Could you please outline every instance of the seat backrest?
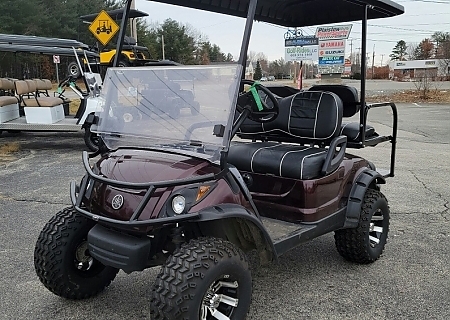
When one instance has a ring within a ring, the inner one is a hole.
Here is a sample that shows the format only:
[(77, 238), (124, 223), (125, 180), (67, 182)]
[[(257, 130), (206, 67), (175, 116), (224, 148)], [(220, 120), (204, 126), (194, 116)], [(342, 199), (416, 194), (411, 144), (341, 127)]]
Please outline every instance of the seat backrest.
[(22, 95), (30, 93), (30, 92), (34, 92), (35, 90), (34, 91), (30, 91), (29, 87), (26, 81), (22, 80), (18, 80), (14, 82), (16, 91), (18, 95)]
[(275, 120), (265, 123), (258, 123), (248, 119), (241, 125), (239, 135), (244, 138), (272, 140), (286, 142), (309, 143), (327, 144), (335, 137), (339, 134), (342, 121), (342, 100), (335, 94), (330, 92), (312, 91), (308, 90), (294, 94), (292, 96), (279, 99), (279, 113)]
[(28, 80), (23, 80), (27, 83), (28, 87), (29, 93), (35, 93), (37, 90), (37, 86), (35, 81), (34, 80), (26, 79)]
[(0, 90), (4, 91), (5, 92), (9, 92), (9, 93), (15, 90), (14, 86), (14, 82), (12, 80), (4, 78), (1, 78), (0, 81)]
[(343, 106), (343, 117), (350, 117), (356, 114), (360, 109), (360, 104), (358, 90), (354, 87), (343, 85), (315, 85), (308, 89), (311, 91), (324, 91), (331, 92), (337, 95), (342, 100)]

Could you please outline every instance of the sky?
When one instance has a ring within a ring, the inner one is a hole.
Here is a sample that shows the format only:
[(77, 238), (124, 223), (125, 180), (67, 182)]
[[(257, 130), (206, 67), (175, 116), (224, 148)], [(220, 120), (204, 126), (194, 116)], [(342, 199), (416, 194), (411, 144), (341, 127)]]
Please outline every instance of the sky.
[[(377, 19), (368, 21), (367, 51), (370, 58), (369, 65), (372, 61), (374, 51), (375, 53), (375, 65), (385, 65), (393, 48), (399, 40), (403, 40), (407, 43), (417, 44), (425, 38), (430, 38), (433, 33), (437, 31), (450, 32), (450, 0), (397, 0), (405, 9), (405, 14), (391, 18)], [(210, 42), (219, 46), (224, 53), (231, 53), (237, 60), (245, 23), (245, 19), (158, 3), (144, 0), (136, 0), (136, 9), (149, 13), (148, 23), (162, 23), (165, 19), (170, 18), (180, 23), (189, 25), (206, 37)], [(249, 50), (256, 53), (263, 52), (270, 62), (284, 57), (285, 53), (284, 40), (284, 34), (287, 28), (259, 22), (254, 22)], [(360, 46), (361, 36), (361, 22), (354, 22), (347, 44), (346, 53), (357, 51)], [(303, 28), (303, 35), (314, 35), (316, 27)]]

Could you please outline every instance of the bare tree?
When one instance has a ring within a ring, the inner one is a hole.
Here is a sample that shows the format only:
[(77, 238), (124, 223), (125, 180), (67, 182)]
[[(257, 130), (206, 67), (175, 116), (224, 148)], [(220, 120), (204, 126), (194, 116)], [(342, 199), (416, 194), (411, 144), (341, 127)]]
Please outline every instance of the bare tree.
[(417, 60), (417, 58), (415, 56), (416, 51), (419, 45), (418, 43), (408, 43), (407, 49), (406, 51), (409, 58), (409, 60)]

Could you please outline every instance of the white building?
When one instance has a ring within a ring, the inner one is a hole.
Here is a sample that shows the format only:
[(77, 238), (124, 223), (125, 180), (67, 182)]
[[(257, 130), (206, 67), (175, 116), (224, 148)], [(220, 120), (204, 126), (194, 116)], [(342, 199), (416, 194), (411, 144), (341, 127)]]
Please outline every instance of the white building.
[(390, 79), (399, 80), (405, 80), (425, 77), (430, 78), (433, 80), (446, 80), (450, 78), (450, 59), (430, 59), (426, 60), (419, 60), (397, 61), (389, 61), (389, 75)]

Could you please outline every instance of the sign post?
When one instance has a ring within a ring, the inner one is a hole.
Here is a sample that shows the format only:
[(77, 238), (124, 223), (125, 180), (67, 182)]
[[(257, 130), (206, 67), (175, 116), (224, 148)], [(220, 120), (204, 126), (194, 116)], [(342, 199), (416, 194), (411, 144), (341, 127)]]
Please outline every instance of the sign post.
[(55, 64), (56, 68), (56, 72), (57, 82), (59, 86), (59, 70), (58, 72), (59, 67), (58, 66), (60, 62), (60, 56), (58, 55), (53, 55), (53, 61)]

